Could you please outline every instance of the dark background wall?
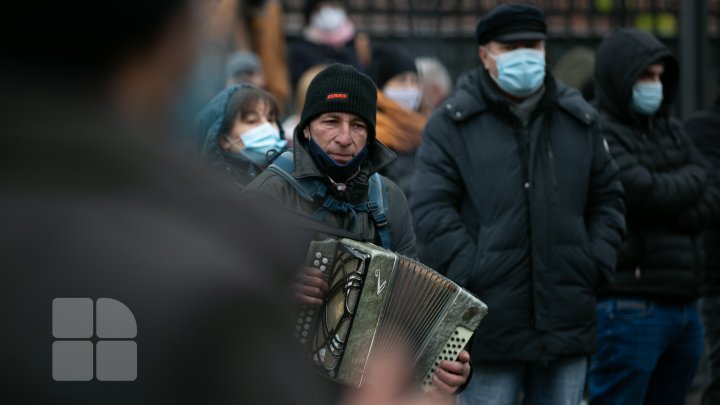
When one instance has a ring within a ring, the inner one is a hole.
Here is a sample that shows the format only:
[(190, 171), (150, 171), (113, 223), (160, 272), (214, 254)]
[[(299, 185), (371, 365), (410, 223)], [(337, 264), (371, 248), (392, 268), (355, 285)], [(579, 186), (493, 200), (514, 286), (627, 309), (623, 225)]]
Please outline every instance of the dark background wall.
[[(684, 74), (681, 80), (682, 91), (676, 112), (684, 117), (690, 112), (710, 105), (715, 98), (720, 72), (720, 0), (526, 0), (525, 4), (533, 4), (543, 9), (547, 17), (550, 39), (546, 45), (551, 68), (577, 46), (593, 50), (614, 27), (634, 27), (650, 31), (656, 35), (672, 49), (679, 58)], [(518, 1), (478, 0), (344, 0), (343, 3), (359, 31), (367, 33), (373, 41), (389, 42), (403, 46), (415, 57), (432, 56), (439, 58), (446, 66), (454, 79), (463, 71), (477, 66), (476, 45), (474, 31), (477, 21), (491, 9), (500, 3), (513, 3)], [(290, 43), (300, 36), (304, 22), (302, 10), (306, 0), (283, 0), (286, 16), (286, 35)], [(588, 69), (579, 63), (577, 69)]]

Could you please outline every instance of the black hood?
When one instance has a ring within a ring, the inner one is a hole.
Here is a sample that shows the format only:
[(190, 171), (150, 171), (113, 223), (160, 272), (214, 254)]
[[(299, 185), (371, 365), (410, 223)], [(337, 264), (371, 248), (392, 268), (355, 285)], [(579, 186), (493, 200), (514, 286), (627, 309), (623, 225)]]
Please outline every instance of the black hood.
[(633, 29), (618, 29), (601, 43), (596, 52), (595, 67), (595, 81), (598, 108), (624, 123), (633, 124), (639, 122), (640, 118), (631, 107), (632, 89), (637, 80), (649, 65), (656, 63), (664, 63), (664, 72), (662, 76), (663, 90), (663, 101), (657, 115), (667, 115), (670, 107), (676, 98), (679, 76), (678, 62), (669, 49), (651, 34)]

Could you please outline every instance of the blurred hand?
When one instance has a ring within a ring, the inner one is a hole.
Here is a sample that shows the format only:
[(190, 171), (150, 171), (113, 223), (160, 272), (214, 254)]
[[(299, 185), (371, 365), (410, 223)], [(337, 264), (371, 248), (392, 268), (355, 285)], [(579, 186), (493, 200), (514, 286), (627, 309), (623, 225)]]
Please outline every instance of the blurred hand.
[(438, 401), (413, 388), (411, 384), (412, 378), (412, 363), (407, 351), (404, 339), (395, 337), (386, 342), (391, 348), (380, 357), (373, 361), (373, 366), (369, 368), (363, 379), (363, 385), (358, 389), (348, 389), (347, 394), (347, 400), (342, 402), (342, 405), (437, 405)]
[(324, 301), (324, 297), (329, 289), (325, 274), (317, 268), (311, 267), (304, 267), (298, 278), (298, 282), (294, 286), (294, 296), (300, 303), (317, 306), (321, 305)]
[(464, 350), (459, 354), (457, 361), (444, 360), (440, 362), (439, 366), (432, 378), (435, 390), (437, 394), (451, 395), (455, 394), (460, 387), (465, 384), (471, 372), (470, 361), (470, 356), (468, 352)]

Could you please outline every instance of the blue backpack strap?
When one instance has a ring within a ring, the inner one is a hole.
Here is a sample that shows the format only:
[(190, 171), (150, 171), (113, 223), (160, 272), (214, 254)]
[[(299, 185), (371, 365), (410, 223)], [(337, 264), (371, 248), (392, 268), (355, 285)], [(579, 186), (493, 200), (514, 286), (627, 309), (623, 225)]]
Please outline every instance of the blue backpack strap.
[(382, 246), (387, 249), (391, 249), (391, 241), (387, 218), (386, 214), (388, 205), (388, 201), (381, 175), (379, 173), (375, 173), (369, 178), (368, 203), (368, 210), (372, 216), (375, 223), (376, 229), (380, 238)]
[(293, 153), (289, 151), (285, 151), (275, 158), (270, 166), (275, 166), (276, 169), (280, 169), (284, 172), (290, 174), (294, 172), (294, 166)]
[(328, 212), (340, 212), (353, 214), (357, 224), (357, 211), (368, 211), (372, 217), (382, 245), (385, 248), (390, 249), (390, 236), (386, 215), (388, 204), (387, 196), (381, 176), (377, 172), (369, 178), (368, 203), (352, 205), (345, 202), (341, 202), (329, 195), (327, 187), (321, 180), (313, 178), (301, 179), (293, 177), (294, 165), (292, 152), (286, 151), (275, 159), (268, 169), (280, 175), (289, 183), (304, 200), (311, 202), (318, 200), (322, 201), (321, 208), (316, 211), (313, 216), (317, 219), (322, 221)]
[(309, 202), (313, 202), (317, 198), (324, 199), (327, 194), (327, 188), (322, 181), (315, 179), (298, 179), (293, 176), (294, 169), (293, 152), (287, 151), (279, 155), (267, 169), (272, 171), (283, 177), (296, 191), (303, 199)]

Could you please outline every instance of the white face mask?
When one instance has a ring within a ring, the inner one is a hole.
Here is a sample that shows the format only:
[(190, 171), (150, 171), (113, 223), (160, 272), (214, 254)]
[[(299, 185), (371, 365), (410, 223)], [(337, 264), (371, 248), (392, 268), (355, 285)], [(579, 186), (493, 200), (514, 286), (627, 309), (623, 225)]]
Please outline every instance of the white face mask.
[(311, 23), (313, 27), (323, 31), (334, 31), (343, 25), (347, 20), (346, 12), (341, 8), (329, 6), (324, 6), (312, 16)]
[(420, 103), (422, 96), (422, 92), (418, 88), (412, 87), (389, 87), (382, 91), (387, 97), (406, 109), (412, 111), (416, 111)]

